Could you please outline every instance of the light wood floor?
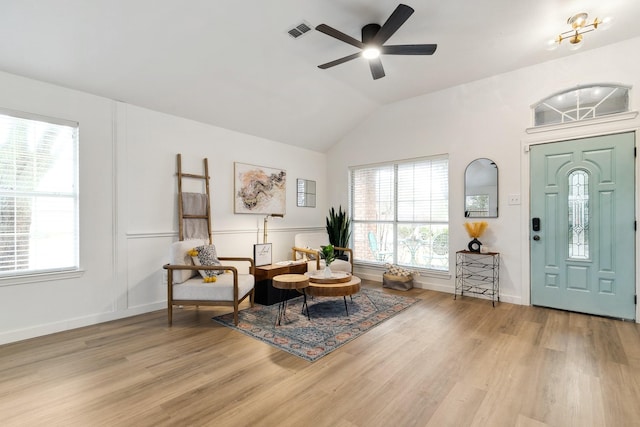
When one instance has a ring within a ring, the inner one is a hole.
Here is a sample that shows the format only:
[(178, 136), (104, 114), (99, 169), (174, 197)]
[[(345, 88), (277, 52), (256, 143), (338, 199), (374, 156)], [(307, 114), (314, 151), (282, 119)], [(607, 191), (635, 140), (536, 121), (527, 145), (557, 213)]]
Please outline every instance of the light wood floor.
[(226, 309), (211, 308), (176, 310), (172, 329), (167, 327), (165, 311), (161, 311), (12, 344), (0, 346), (0, 424), (12, 426), (185, 426), (189, 425), (238, 426), (613, 426), (640, 426), (640, 329), (637, 324), (551, 310), (500, 303), (494, 310), (488, 301), (467, 297), (454, 301), (451, 294), (415, 289), (406, 293), (422, 301), (315, 363), (309, 363), (209, 320)]

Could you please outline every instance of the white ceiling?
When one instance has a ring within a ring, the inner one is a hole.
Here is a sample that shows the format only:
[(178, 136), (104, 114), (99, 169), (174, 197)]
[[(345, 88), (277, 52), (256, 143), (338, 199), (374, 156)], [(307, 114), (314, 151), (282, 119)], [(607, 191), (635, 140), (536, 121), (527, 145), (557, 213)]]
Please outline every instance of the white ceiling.
[(295, 40), (286, 31), (304, 20), (313, 26), (324, 23), (360, 40), (360, 28), (369, 23), (383, 23), (399, 3), (393, 0), (35, 0), (0, 0), (0, 70), (73, 88), (147, 108), (322, 152), (327, 150), (379, 106), (579, 52), (570, 51), (564, 44), (554, 51), (547, 51), (545, 42), (567, 29), (566, 18), (578, 12), (589, 12), (589, 18), (613, 16), (611, 28), (586, 34), (583, 50), (592, 49), (640, 35), (640, 0), (547, 0), (525, 1), (503, 0), (412, 0), (405, 2), (416, 11), (386, 44), (438, 43), (434, 56), (382, 56), (386, 77), (373, 81), (365, 59), (357, 59), (323, 71), (317, 65), (357, 52), (356, 48), (314, 30)]

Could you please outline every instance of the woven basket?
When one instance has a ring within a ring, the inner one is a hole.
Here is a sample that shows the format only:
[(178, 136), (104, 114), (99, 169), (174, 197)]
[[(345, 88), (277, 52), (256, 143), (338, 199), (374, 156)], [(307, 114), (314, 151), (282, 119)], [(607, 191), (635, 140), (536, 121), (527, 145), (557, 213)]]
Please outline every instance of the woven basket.
[(383, 275), (383, 287), (396, 290), (408, 290), (413, 288), (413, 276), (402, 276), (385, 273)]

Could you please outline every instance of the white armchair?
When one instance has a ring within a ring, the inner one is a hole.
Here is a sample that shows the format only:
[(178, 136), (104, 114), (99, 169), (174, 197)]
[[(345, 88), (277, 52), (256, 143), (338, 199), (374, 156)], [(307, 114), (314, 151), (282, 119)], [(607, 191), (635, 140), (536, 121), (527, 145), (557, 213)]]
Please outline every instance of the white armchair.
[[(171, 245), (170, 256), (170, 263), (163, 266), (167, 271), (167, 294), (168, 324), (172, 325), (172, 311), (174, 305), (233, 306), (234, 312), (234, 323), (238, 325), (238, 316), (239, 304), (248, 297), (252, 307), (254, 303), (254, 261), (250, 258), (226, 257), (217, 257), (221, 262), (229, 265), (195, 265), (189, 252), (195, 247), (209, 244), (205, 241), (194, 239), (175, 242)], [(217, 271), (223, 271), (214, 281), (206, 282), (197, 272), (202, 271)], [(241, 274), (236, 265), (243, 271)]]
[[(298, 260), (302, 259), (306, 256), (308, 260), (307, 265), (307, 271), (311, 272), (318, 270), (323, 270), (325, 266), (325, 261), (321, 257), (320, 253), (323, 246), (330, 244), (327, 232), (319, 232), (315, 233), (304, 233), (296, 234), (294, 238), (294, 247), (292, 248), (293, 256), (293, 260)], [(335, 250), (342, 251), (347, 254), (348, 261), (337, 259), (331, 263), (330, 267), (332, 271), (343, 271), (349, 273), (353, 273), (353, 254), (352, 249), (340, 247), (334, 247)]]

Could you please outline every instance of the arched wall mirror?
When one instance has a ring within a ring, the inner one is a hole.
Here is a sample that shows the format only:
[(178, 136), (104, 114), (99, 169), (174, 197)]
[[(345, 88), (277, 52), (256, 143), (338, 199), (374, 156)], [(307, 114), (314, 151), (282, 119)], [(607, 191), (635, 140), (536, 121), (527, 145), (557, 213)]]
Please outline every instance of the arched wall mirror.
[(496, 163), (489, 159), (485, 158), (481, 158), (473, 161), (468, 165), (465, 171), (465, 217), (470, 218), (485, 217), (498, 217), (498, 169)]

